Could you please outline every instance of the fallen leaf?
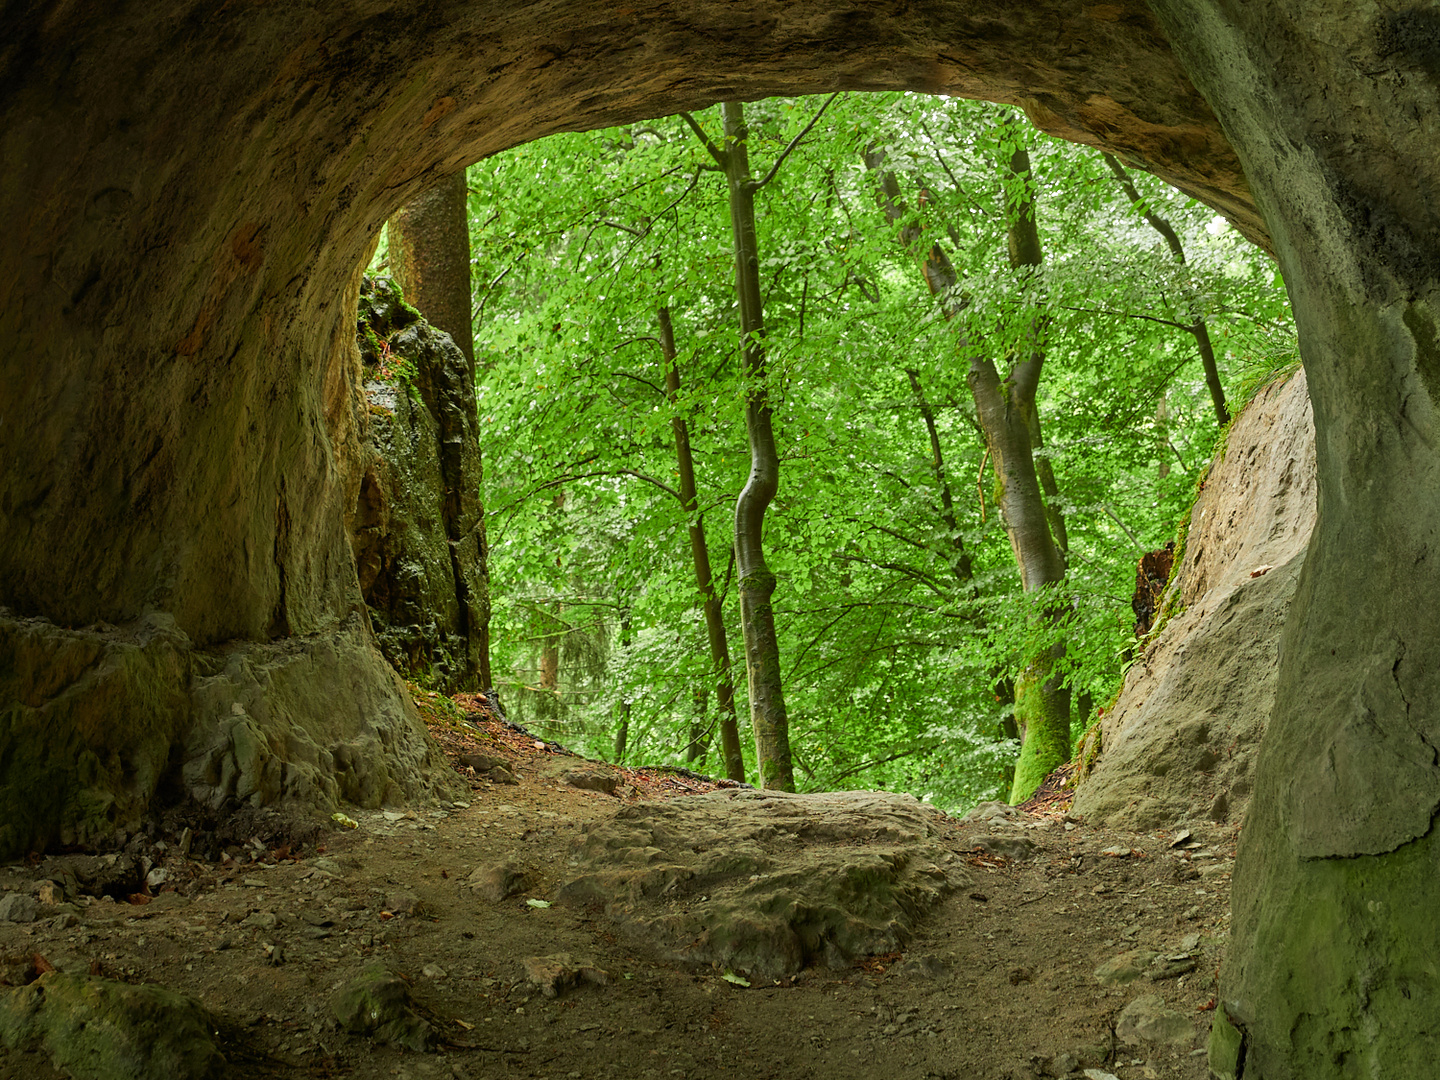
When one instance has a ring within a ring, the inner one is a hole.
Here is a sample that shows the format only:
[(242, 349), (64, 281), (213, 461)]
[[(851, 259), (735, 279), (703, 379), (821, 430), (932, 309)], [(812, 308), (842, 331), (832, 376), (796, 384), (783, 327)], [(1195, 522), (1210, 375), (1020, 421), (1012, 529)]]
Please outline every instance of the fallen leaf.
[(528, 906), (535, 908), (549, 908), (551, 903), (544, 900), (531, 898), (526, 901)]
[(751, 983), (742, 977), (730, 971), (726, 971), (721, 976), (723, 980), (735, 985), (746, 988), (750, 987)]

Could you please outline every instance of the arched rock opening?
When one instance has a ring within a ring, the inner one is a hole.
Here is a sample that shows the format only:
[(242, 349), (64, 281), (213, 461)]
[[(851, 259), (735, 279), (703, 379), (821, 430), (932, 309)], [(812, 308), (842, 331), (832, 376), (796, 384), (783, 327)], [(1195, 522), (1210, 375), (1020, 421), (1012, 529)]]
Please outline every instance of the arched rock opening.
[(910, 89), (1013, 101), (1048, 131), (1105, 146), (1206, 200), (1278, 254), (1296, 307), (1316, 416), (1321, 516), (1285, 640), (1280, 687), (1236, 884), (1236, 939), (1226, 999), (1252, 1032), (1247, 1076), (1423, 1075), (1431, 1068), (1440, 922), (1425, 915), (1437, 856), (1430, 823), (1440, 800), (1440, 580), (1434, 570), (1440, 536), (1440, 168), (1434, 150), (1440, 105), (1439, 22), (1432, 8), (1309, 0), (1230, 5), (1214, 0), (864, 3), (826, 1), (606, 5), (569, 0), (517, 4), (367, 0), (346, 5), (185, 2), (110, 5), (102, 14), (59, 0), (10, 12), (0, 56), (0, 366), (0, 822), (0, 852), (60, 841), (95, 842), (138, 821), (163, 781), (210, 802), (418, 798), (442, 781), (412, 711), (373, 649), (342, 524), (357, 490), (354, 419), (343, 368), (352, 362), (353, 270), (385, 216), (432, 180), (486, 154), (551, 131), (643, 118), (726, 98), (850, 89)]

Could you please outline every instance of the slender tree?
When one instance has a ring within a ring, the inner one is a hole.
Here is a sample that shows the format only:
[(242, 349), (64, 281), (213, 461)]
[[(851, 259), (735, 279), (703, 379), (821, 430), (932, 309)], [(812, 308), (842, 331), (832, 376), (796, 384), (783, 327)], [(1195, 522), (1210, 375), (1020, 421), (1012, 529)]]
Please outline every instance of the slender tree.
[(718, 148), (690, 114), (682, 114), (727, 177), (736, 293), (739, 308), (746, 406), (746, 425), (751, 464), (749, 477), (737, 501), (735, 516), (735, 547), (752, 725), (756, 741), (758, 770), (762, 787), (794, 791), (794, 775), (772, 598), (777, 581), (764, 556), (763, 533), (765, 513), (779, 488), (779, 456), (774, 437), (768, 383), (768, 364), (755, 223), (755, 193), (774, 179), (785, 160), (823, 114), (833, 95), (778, 157), (765, 177), (757, 182), (752, 177), (748, 153), (749, 134), (741, 102), (722, 103), (724, 146)]
[[(734, 690), (726, 629), (719, 597), (714, 586), (708, 546), (697, 499), (694, 464), (687, 421), (679, 410), (680, 380), (672, 321), (669, 309), (662, 306), (658, 312), (661, 345), (665, 363), (665, 388), (674, 412), (672, 426), (674, 433), (680, 500), (688, 519), (687, 526), (697, 587), (703, 599), (703, 612), (713, 669), (717, 681), (716, 690), (722, 751), (727, 777), (739, 781), (746, 779), (734, 701)], [(697, 742), (692, 736), (691, 747)]]

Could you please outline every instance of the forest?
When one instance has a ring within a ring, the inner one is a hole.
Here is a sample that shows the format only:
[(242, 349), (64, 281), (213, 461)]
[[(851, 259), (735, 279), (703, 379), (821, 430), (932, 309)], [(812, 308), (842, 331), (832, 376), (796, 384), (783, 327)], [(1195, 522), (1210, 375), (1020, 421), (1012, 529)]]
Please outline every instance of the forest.
[[(886, 787), (959, 811), (987, 798), (1022, 802), (1074, 749), (1113, 698), (1141, 637), (1162, 617), (1137, 599), (1137, 565), (1175, 540), (1232, 415), (1256, 388), (1299, 363), (1285, 287), (1273, 262), (1211, 210), (1108, 154), (1041, 135), (1012, 108), (956, 99), (851, 93), (723, 105), (639, 124), (542, 139), (471, 165), (465, 177), (470, 312), (482, 450), (491, 614), (489, 671), (508, 718), (586, 755), (629, 765), (669, 765), (795, 791)], [(400, 218), (371, 263), (383, 275), (407, 242)], [(1163, 586), (1169, 555), (1150, 565), (1150, 605)]]

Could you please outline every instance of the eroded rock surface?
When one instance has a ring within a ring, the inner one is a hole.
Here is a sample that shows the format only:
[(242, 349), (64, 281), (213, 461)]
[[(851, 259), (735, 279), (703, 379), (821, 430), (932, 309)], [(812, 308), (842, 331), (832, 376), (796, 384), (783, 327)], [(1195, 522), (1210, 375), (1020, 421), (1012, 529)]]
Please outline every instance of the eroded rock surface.
[(388, 279), (366, 279), (361, 292), (358, 341), (363, 365), (362, 475), (350, 529), (361, 590), (383, 653), (397, 670), (421, 677), (442, 691), (489, 689), (478, 684), (488, 618), (489, 593), (484, 561), (485, 535), (481, 501), (482, 470), (473, 379), (469, 363), (452, 339), (403, 305), (399, 291)]
[(1181, 556), (1184, 562), (1162, 601), (1177, 610), (1127, 673), (1122, 694), (1101, 725), (1102, 750), (1093, 770), (1077, 790), (1073, 811), (1114, 828), (1150, 829), (1190, 820), (1239, 821), (1251, 795), (1254, 758), (1274, 701), (1280, 633), (1293, 596), (1316, 514), (1315, 439), (1304, 373), (1262, 391), (1232, 425), (1224, 456), (1213, 468), (1192, 510)]
[(577, 847), (574, 861), (581, 872), (562, 886), (559, 899), (574, 905), (600, 905), (624, 930), (667, 958), (698, 964), (711, 964), (764, 978), (792, 975), (809, 965), (842, 966), (859, 957), (900, 950), (929, 910), (970, 880), (970, 873), (938, 841), (948, 827), (942, 814), (908, 796), (864, 791), (801, 795), (769, 791), (727, 790), (680, 800), (635, 805), (592, 827)]

